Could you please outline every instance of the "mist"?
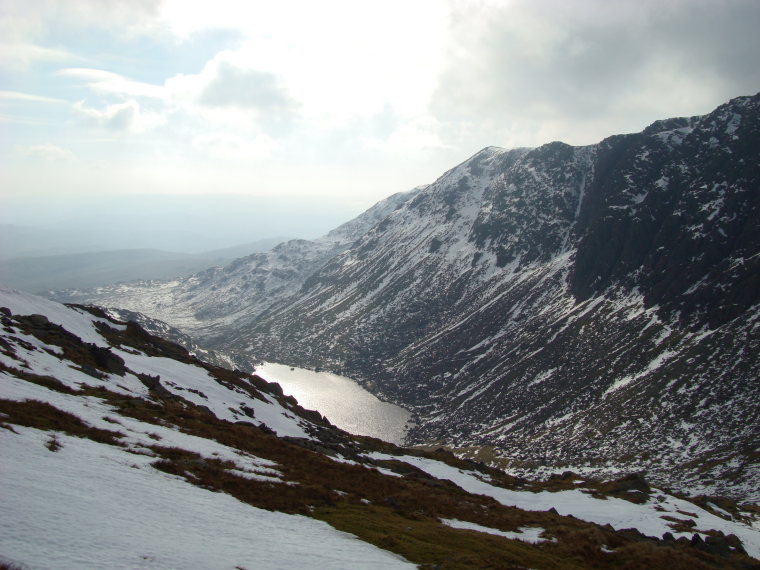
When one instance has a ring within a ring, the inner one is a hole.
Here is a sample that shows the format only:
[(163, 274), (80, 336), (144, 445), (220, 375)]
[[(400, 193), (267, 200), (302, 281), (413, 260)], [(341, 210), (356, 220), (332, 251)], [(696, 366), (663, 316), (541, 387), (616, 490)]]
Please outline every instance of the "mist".
[(345, 200), (322, 198), (279, 198), (242, 195), (138, 195), (114, 197), (71, 196), (35, 198), (31, 197), (5, 198), (0, 219), (2, 234), (0, 242), (0, 256), (7, 259), (11, 257), (149, 248), (182, 253), (201, 253), (272, 238), (293, 238), (312, 239), (320, 236), (360, 213), (371, 204), (353, 204)]

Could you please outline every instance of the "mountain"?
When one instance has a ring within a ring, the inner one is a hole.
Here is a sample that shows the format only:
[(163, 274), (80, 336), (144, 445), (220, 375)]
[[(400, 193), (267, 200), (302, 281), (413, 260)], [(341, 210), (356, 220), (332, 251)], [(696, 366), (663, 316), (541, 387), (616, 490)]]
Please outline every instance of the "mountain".
[(253, 242), (234, 247), (197, 254), (189, 254), (150, 249), (142, 249), (72, 253), (57, 255), (14, 257), (10, 259), (0, 259), (0, 275), (5, 284), (12, 287), (36, 292), (77, 287), (92, 287), (142, 279), (168, 279), (190, 275), (214, 265), (223, 265), (243, 255), (264, 251), (280, 243), (283, 239), (272, 239)]
[(443, 451), (423, 452), (341, 432), (317, 413), (303, 409), (276, 384), (200, 361), (181, 347), (149, 333), (134, 322), (118, 321), (99, 309), (63, 305), (16, 291), (0, 289), (0, 472), (4, 510), (0, 522), (0, 569), (53, 568), (64, 570), (150, 568), (293, 568), (380, 569), (393, 568), (590, 570), (596, 568), (699, 570), (757, 568), (760, 554), (760, 532), (752, 526), (756, 515), (722, 499), (701, 499), (698, 504), (672, 496), (635, 475), (608, 482), (589, 481), (569, 472), (542, 483), (517, 478)]
[[(726, 494), (741, 500), (760, 500), (760, 421), (758, 417), (760, 355), (760, 95), (736, 98), (706, 116), (660, 120), (639, 133), (613, 136), (591, 146), (573, 147), (557, 141), (534, 149), (486, 148), (384, 213), (383, 218), (334, 250), (319, 249), (320, 241), (292, 245), (290, 276), (282, 268), (244, 261), (213, 275), (196, 276), (177, 285), (160, 284), (140, 290), (85, 292), (74, 298), (114, 305), (150, 305), (148, 312), (242, 359), (252, 358), (331, 369), (354, 377), (378, 395), (415, 411), (418, 422), (407, 438), (410, 443), (443, 443), (523, 474), (565, 469), (591, 474), (645, 471), (654, 482), (694, 494)], [(278, 288), (244, 287), (247, 278), (259, 283), (277, 279)]]
[[(277, 301), (297, 293), (307, 278), (330, 259), (350, 246), (356, 239), (422, 189), (418, 188), (409, 192), (395, 194), (380, 202), (356, 218), (342, 225), (317, 240), (291, 240), (280, 244), (268, 251), (253, 254), (236, 260), (223, 267), (213, 267), (188, 277), (165, 281), (158, 280), (140, 281), (90, 289), (72, 289), (51, 292), (50, 297), (59, 301), (96, 303), (142, 313), (165, 322), (203, 341), (218, 334), (242, 317), (258, 314)], [(244, 353), (240, 358), (242, 367), (250, 361)]]

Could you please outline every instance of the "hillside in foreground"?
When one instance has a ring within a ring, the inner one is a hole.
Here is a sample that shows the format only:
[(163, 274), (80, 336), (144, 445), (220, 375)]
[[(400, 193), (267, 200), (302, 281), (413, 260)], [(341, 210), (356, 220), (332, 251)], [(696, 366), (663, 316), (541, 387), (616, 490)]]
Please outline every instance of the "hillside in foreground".
[(300, 567), (347, 568), (493, 568), (516, 569), (667, 568), (671, 569), (758, 568), (760, 552), (760, 534), (753, 513), (721, 498), (686, 500), (650, 487), (639, 475), (608, 482), (590, 481), (568, 472), (541, 483), (521, 479), (441, 451), (427, 453), (341, 432), (316, 412), (305, 410), (276, 386), (257, 377), (204, 363), (180, 347), (152, 335), (133, 322), (115, 321), (98, 309), (63, 305), (12, 290), (0, 290), (0, 442), (3, 515), (0, 519), (0, 554), (6, 566), (36, 569), (134, 568), (237, 569)]

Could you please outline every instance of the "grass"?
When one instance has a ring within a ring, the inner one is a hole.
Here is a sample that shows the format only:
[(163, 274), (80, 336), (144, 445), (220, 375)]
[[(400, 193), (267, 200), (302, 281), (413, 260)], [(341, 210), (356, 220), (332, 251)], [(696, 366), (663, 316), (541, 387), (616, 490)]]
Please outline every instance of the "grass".
[(113, 445), (121, 445), (119, 440), (124, 434), (118, 432), (92, 427), (73, 414), (63, 411), (45, 402), (34, 400), (16, 401), (0, 399), (0, 413), (8, 423), (50, 431), (62, 432), (72, 436), (87, 438), (97, 442)]
[[(248, 426), (235, 425), (209, 418), (200, 426), (188, 410), (179, 424), (183, 430), (276, 461), (284, 479), (298, 484), (288, 485), (248, 480), (228, 472), (230, 464), (172, 448), (153, 447), (162, 458), (153, 465), (202, 487), (228, 493), (242, 501), (260, 508), (309, 515), (373, 544), (396, 553), (425, 568), (454, 569), (494, 568), (499, 569), (535, 568), (565, 570), (601, 568), (691, 570), (708, 570), (716, 567), (741, 568), (747, 559), (743, 557), (722, 558), (679, 544), (664, 547), (657, 541), (639, 541), (579, 520), (546, 512), (528, 512), (502, 505), (487, 497), (469, 494), (449, 483), (417, 477), (411, 465), (406, 477), (389, 477), (365, 466), (338, 463)], [(464, 520), (503, 530), (514, 530), (523, 526), (539, 526), (557, 541), (534, 545), (473, 531), (450, 528), (438, 522), (442, 517)], [(166, 416), (164, 422), (179, 419)], [(613, 553), (604, 552), (602, 548), (614, 549)]]
[(63, 447), (61, 443), (55, 435), (53, 435), (46, 444), (46, 446), (50, 451), (55, 452), (59, 451)]
[(402, 514), (389, 507), (340, 503), (334, 506), (324, 507), (315, 510), (314, 516), (340, 530), (354, 534), (363, 540), (385, 549), (390, 550), (423, 567), (451, 570), (459, 570), (476, 568), (489, 569), (523, 569), (527, 567), (557, 570), (572, 570), (586, 568), (581, 564), (565, 561), (532, 545), (474, 531), (455, 529), (442, 524), (433, 518), (422, 515), (412, 516)]
[(69, 387), (57, 379), (53, 377), (45, 375), (39, 375), (29, 371), (8, 366), (0, 361), (0, 371), (4, 372), (10, 375), (18, 378), (44, 387), (57, 392), (68, 394), (76, 394), (77, 391)]

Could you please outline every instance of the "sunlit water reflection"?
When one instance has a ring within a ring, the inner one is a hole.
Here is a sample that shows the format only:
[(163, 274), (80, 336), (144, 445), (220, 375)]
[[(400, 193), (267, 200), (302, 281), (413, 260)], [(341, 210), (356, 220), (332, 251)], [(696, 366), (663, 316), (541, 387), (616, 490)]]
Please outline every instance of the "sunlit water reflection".
[(281, 385), (285, 394), (294, 396), (304, 408), (317, 410), (339, 428), (354, 434), (376, 437), (397, 444), (401, 444), (411, 415), (409, 411), (396, 405), (381, 401), (359, 385), (352, 379), (325, 372), (317, 372), (274, 363), (265, 363), (255, 369), (257, 374), (269, 382), (274, 381)]

